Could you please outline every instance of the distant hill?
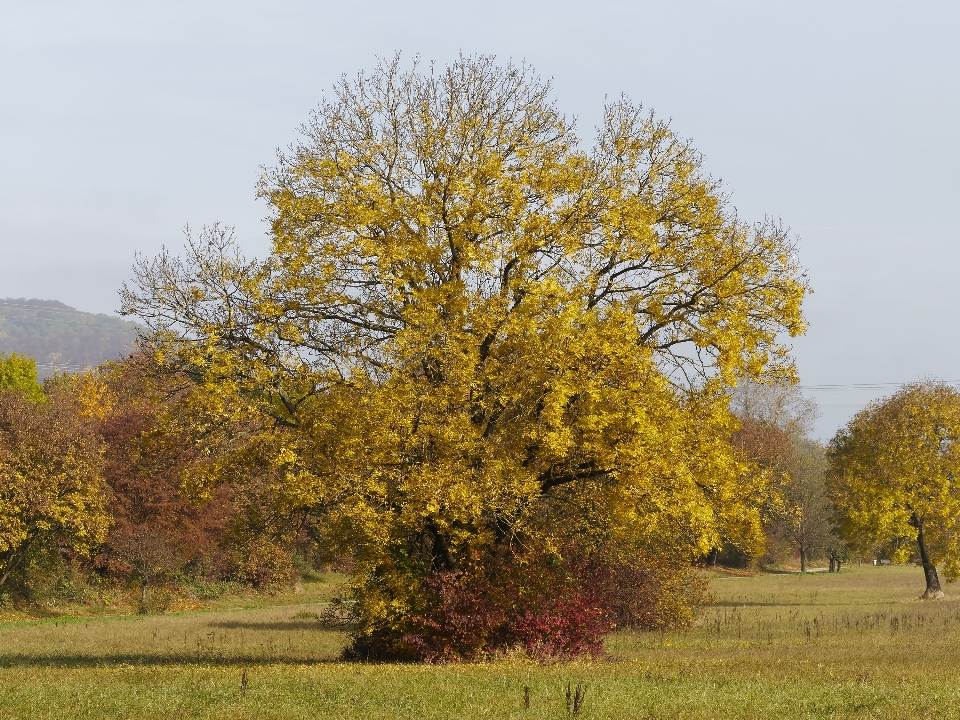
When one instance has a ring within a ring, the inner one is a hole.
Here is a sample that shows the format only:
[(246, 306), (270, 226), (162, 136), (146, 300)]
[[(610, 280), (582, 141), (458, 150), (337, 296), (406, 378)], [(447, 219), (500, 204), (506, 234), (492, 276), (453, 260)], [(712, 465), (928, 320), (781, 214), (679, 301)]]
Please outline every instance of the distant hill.
[(37, 361), (39, 374), (45, 378), (56, 370), (75, 371), (117, 358), (132, 349), (138, 327), (135, 323), (106, 315), (83, 312), (57, 301), (19, 298), (0, 299), (0, 352), (14, 352), (31, 356)]

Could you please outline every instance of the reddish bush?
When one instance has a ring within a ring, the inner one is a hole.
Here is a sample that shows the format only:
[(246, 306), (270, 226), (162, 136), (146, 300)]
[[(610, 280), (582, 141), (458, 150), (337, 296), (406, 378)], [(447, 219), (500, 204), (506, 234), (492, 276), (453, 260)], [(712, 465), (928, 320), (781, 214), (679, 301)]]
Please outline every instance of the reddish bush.
[[(601, 655), (603, 638), (616, 627), (629, 626), (650, 628), (663, 624), (675, 624), (680, 617), (665, 599), (670, 595), (688, 593), (691, 587), (665, 587), (654, 571), (585, 560), (571, 551), (565, 561), (543, 557), (534, 559), (514, 557), (490, 573), (477, 568), (468, 571), (431, 573), (425, 577), (413, 612), (398, 620), (398, 627), (381, 626), (356, 635), (348, 656), (357, 659), (396, 660), (421, 660), (439, 662), (480, 659), (503, 652), (519, 650), (534, 658), (566, 658)], [(687, 608), (689, 598), (673, 598), (678, 607)]]

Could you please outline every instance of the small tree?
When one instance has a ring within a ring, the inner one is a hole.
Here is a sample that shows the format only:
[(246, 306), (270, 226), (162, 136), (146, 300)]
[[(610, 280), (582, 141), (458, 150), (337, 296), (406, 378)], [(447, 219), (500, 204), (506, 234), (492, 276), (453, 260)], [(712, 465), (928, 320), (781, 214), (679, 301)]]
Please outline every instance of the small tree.
[(0, 353), (0, 390), (13, 390), (20, 393), (33, 402), (41, 402), (44, 398), (43, 388), (38, 382), (36, 363), (33, 358), (15, 353), (7, 354)]
[(184, 558), (159, 528), (144, 525), (128, 527), (111, 537), (110, 548), (118, 560), (131, 568), (140, 585), (139, 612), (144, 615), (147, 611), (147, 596), (148, 588), (167, 577), (183, 566)]
[(870, 404), (837, 433), (829, 445), (830, 485), (837, 505), (842, 513), (851, 542), (863, 547), (888, 545), (906, 537), (916, 543), (900, 543), (892, 559), (901, 562), (909, 559), (914, 546), (918, 552), (927, 582), (923, 599), (943, 597), (936, 565), (943, 562), (948, 577), (955, 577), (960, 567), (960, 485), (957, 481), (960, 467), (960, 393), (942, 382), (928, 381), (906, 385), (886, 400)]
[(842, 565), (850, 561), (851, 555), (846, 542), (841, 538), (834, 535), (831, 540), (827, 550), (829, 561), (829, 573), (840, 572)]
[(118, 362), (104, 364), (88, 380), (88, 385), (97, 387), (101, 398), (99, 405), (103, 408), (97, 429), (104, 445), (104, 476), (109, 489), (109, 509), (115, 523), (106, 544), (109, 551), (97, 558), (99, 564), (113, 565), (119, 560), (124, 575), (135, 564), (120, 557), (127, 555), (128, 537), (149, 532), (187, 560), (201, 560), (222, 569), (226, 561), (220, 545), (233, 512), (227, 488), (215, 488), (203, 502), (193, 502), (181, 491), (182, 473), (199, 455), (215, 455), (221, 443), (209, 431), (204, 434), (202, 444), (181, 432), (181, 425), (167, 421), (172, 417), (182, 420), (181, 396), (192, 384), (183, 377), (161, 375), (150, 359), (138, 353)]
[(833, 528), (831, 520), (833, 510), (825, 480), (827, 465), (823, 446), (813, 441), (801, 438), (794, 441), (786, 480), (783, 485), (785, 506), (779, 521), (800, 555), (801, 572), (806, 572), (808, 560), (812, 557), (821, 557), (833, 541)]

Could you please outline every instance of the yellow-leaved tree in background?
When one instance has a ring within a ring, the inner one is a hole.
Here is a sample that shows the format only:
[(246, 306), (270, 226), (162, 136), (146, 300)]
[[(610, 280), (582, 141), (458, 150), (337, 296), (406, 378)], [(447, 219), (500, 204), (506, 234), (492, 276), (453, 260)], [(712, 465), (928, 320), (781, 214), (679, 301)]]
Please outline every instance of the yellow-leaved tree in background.
[(218, 395), (241, 396), (276, 420), (225, 461), (206, 463), (188, 478), (199, 489), (242, 459), (265, 468), (293, 507), (310, 507), (323, 517), (323, 543), (355, 561), (349, 608), (355, 622), (353, 653), (367, 657), (467, 657), (518, 644), (537, 654), (593, 652), (604, 632), (618, 623), (682, 623), (696, 594), (690, 562), (725, 540), (751, 552), (762, 539), (760, 510), (768, 486), (765, 473), (751, 473), (728, 439), (736, 427), (726, 390), (740, 378), (793, 378), (792, 364), (780, 337), (804, 331), (800, 305), (807, 288), (790, 235), (776, 222), (749, 225), (739, 220), (717, 183), (704, 173), (700, 155), (651, 114), (623, 98), (606, 106), (592, 147), (584, 144), (550, 98), (550, 87), (525, 66), (499, 65), (489, 57), (462, 57), (450, 66), (403, 69), (397, 58), (340, 85), (303, 129), (303, 137), (261, 181), (260, 192), (272, 208), (272, 253), (262, 262), (241, 257), (229, 232), (215, 226), (188, 241), (185, 255), (142, 260), (123, 295), (126, 312), (139, 316), (154, 333), (148, 343), (155, 357), (188, 369), (198, 380), (197, 403), (212, 408)]
[(943, 597), (937, 569), (938, 564), (944, 564), (948, 577), (957, 577), (960, 566), (960, 394), (951, 386), (935, 381), (927, 381), (904, 386), (890, 397), (867, 406), (836, 434), (829, 449), (830, 480), (835, 502), (843, 516), (847, 533), (865, 551), (890, 551), (895, 561), (902, 562), (911, 559), (916, 549), (925, 574), (926, 586), (923, 599)]

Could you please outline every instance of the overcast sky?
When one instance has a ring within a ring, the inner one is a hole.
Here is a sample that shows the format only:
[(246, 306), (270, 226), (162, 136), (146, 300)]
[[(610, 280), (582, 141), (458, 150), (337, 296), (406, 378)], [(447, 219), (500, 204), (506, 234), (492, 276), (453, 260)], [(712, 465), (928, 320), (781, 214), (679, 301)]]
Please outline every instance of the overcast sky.
[(960, 346), (956, 318), (960, 297), (959, 141), (960, 117), (960, 4), (953, 2), (729, 2), (637, 1), (333, 2), (165, 0), (157, 3), (0, 0), (0, 296), (55, 298), (84, 310), (109, 313), (118, 307), (117, 288), (128, 275), (135, 251), (154, 255), (162, 245), (179, 246), (184, 224), (232, 223), (251, 255), (266, 251), (265, 207), (253, 195), (260, 168), (297, 137), (297, 129), (341, 73), (353, 74), (398, 50), (444, 63), (461, 51), (529, 61), (553, 81), (560, 108), (578, 118), (582, 136), (597, 122), (605, 95), (627, 94), (673, 120), (673, 127), (705, 153), (709, 170), (724, 181), (745, 220), (777, 215), (796, 232), (815, 292), (806, 304), (810, 332), (794, 344), (804, 386), (874, 384), (870, 388), (810, 389), (824, 411), (816, 432), (824, 439), (869, 399), (892, 392), (893, 384), (929, 376), (960, 381)]

